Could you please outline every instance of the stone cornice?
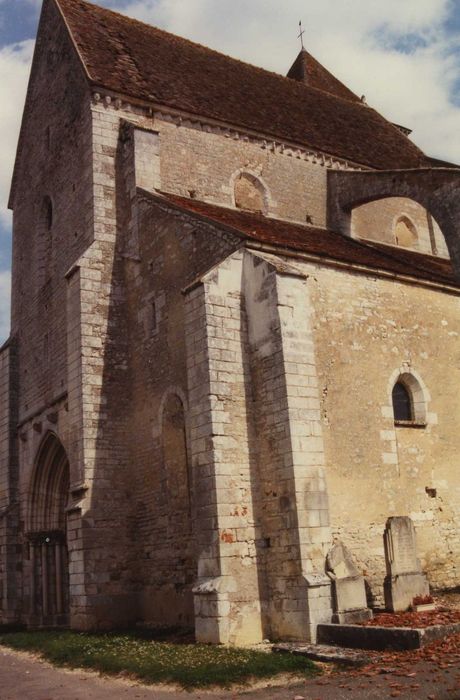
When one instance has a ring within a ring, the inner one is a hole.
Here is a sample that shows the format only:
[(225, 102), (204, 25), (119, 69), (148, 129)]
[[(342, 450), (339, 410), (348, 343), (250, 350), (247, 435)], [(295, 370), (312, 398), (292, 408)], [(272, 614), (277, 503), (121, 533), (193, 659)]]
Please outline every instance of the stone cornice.
[[(174, 125), (220, 136), (231, 140), (247, 142), (259, 146), (261, 149), (336, 170), (349, 170), (366, 171), (370, 168), (329, 154), (290, 142), (284, 141), (228, 124), (190, 114), (163, 106), (154, 106), (145, 102), (128, 100), (118, 94), (109, 94), (102, 92), (93, 92), (93, 104), (102, 104), (107, 108), (113, 108), (117, 110), (123, 110), (129, 113), (134, 109), (146, 111), (148, 117)], [(145, 124), (138, 127), (145, 129)], [(151, 130), (155, 130), (153, 124)]]

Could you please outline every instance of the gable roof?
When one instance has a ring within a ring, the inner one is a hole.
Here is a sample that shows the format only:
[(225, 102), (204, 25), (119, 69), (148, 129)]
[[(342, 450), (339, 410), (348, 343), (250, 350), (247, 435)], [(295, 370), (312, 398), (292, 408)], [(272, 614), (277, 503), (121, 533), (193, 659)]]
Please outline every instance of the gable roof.
[(312, 72), (311, 81), (307, 84), (252, 66), (156, 28), (81, 0), (55, 0), (61, 11), (92, 84), (117, 93), (245, 129), (324, 152), (371, 168), (384, 169), (417, 168), (426, 163), (426, 157), (406, 136), (374, 110), (352, 98), (353, 94), (338, 81), (316, 61), (309, 61)]
[(396, 248), (383, 244), (354, 239), (327, 229), (293, 223), (243, 211), (221, 207), (197, 200), (187, 199), (167, 192), (157, 196), (140, 189), (143, 197), (157, 201), (163, 200), (182, 210), (218, 225), (222, 225), (246, 239), (276, 247), (280, 247), (317, 257), (319, 262), (323, 259), (365, 267), (372, 270), (406, 276), (453, 287), (460, 287), (460, 283), (454, 277), (450, 260), (443, 259), (401, 248)]

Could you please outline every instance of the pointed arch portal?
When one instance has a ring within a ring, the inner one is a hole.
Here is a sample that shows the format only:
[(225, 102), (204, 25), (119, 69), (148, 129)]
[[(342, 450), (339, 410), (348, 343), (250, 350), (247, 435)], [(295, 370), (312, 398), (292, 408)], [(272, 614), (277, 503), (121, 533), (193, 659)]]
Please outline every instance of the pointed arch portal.
[(68, 624), (69, 597), (66, 513), (69, 489), (69, 463), (65, 450), (57, 436), (49, 432), (45, 437), (39, 449), (31, 481), (27, 525), (30, 553), (30, 623), (36, 626), (59, 626)]

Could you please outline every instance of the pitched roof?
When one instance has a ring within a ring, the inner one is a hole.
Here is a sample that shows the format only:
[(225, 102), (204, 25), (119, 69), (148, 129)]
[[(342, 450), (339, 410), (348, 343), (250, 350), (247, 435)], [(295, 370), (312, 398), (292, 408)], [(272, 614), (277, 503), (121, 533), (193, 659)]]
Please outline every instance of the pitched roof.
[(308, 52), (304, 49), (302, 49), (287, 74), (287, 77), (302, 82), (307, 86), (321, 90), (337, 97), (357, 102), (362, 101), (351, 90), (340, 81), (323, 66)]
[(317, 62), (313, 63), (311, 84), (306, 84), (247, 64), (166, 32), (81, 0), (55, 0), (60, 8), (92, 83), (118, 93), (221, 122), (324, 152), (362, 165), (380, 169), (415, 168), (427, 162), (424, 154), (403, 134), (374, 110), (351, 98), (352, 93), (337, 81)]
[[(200, 201), (184, 198), (168, 193), (161, 193), (161, 199), (182, 210), (228, 228), (245, 238), (273, 246), (287, 248), (314, 256), (320, 260), (325, 259), (362, 266), (373, 269), (456, 287), (460, 286), (454, 277), (450, 261), (401, 248), (395, 248), (382, 244), (354, 239), (332, 231), (310, 226), (297, 224), (239, 210), (224, 208)], [(153, 195), (142, 190), (142, 196), (159, 200), (159, 195)]]

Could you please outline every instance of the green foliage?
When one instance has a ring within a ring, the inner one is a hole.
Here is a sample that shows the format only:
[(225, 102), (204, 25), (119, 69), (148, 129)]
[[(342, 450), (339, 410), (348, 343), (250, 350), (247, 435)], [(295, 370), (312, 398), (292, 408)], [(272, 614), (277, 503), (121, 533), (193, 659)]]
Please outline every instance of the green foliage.
[(253, 679), (269, 678), (282, 673), (294, 673), (298, 675), (311, 676), (317, 672), (313, 663), (303, 657), (286, 654), (275, 654), (247, 649), (191, 644), (177, 644), (156, 641), (134, 633), (88, 634), (65, 631), (45, 631), (39, 632), (0, 633), (0, 643), (13, 649), (40, 653), (42, 657), (58, 665), (91, 669), (105, 673), (130, 675), (146, 683), (176, 683), (187, 689), (215, 685), (227, 687), (234, 683), (243, 683)]

